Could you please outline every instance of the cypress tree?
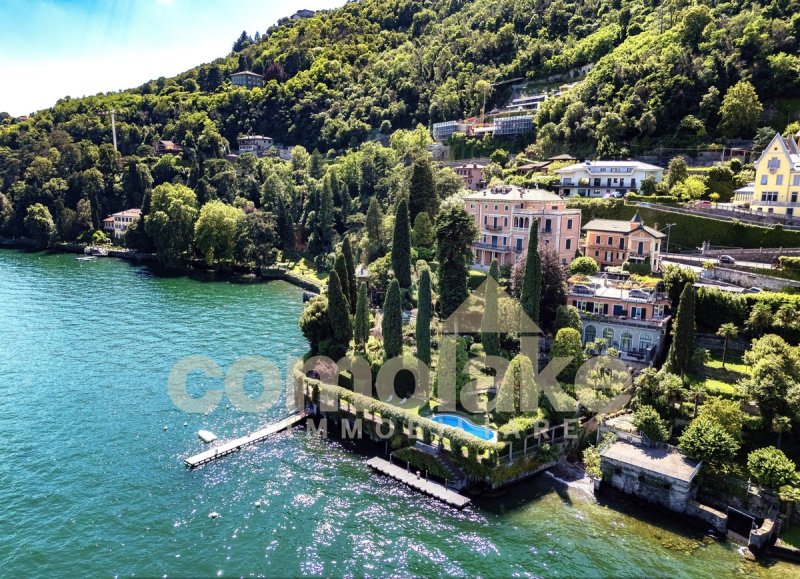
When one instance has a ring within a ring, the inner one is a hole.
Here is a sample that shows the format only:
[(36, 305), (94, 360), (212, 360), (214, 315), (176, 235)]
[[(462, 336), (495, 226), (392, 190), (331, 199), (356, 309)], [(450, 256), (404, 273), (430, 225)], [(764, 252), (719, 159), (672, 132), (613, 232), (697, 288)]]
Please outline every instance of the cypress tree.
[(424, 157), (418, 157), (413, 162), (411, 169), (409, 204), (410, 219), (414, 221), (419, 213), (425, 212), (432, 216), (438, 211), (439, 202), (435, 186), (433, 172), (429, 162)]
[(344, 346), (348, 346), (353, 335), (349, 311), (349, 306), (342, 290), (340, 279), (338, 274), (335, 270), (330, 273), (328, 284), (328, 317), (330, 321), (334, 339)]
[(402, 352), (402, 317), (400, 291), (400, 287), (398, 282), (395, 278), (389, 285), (384, 304), (382, 324), (382, 331), (384, 343), (384, 358), (387, 360), (399, 356)]
[(411, 287), (411, 262), (410, 229), (408, 205), (405, 199), (401, 198), (397, 205), (395, 216), (394, 232), (391, 255), (391, 261), (395, 277), (402, 288), (407, 289)]
[(498, 315), (498, 293), (497, 293), (499, 277), (499, 267), (497, 259), (493, 259), (491, 263), (487, 279), (485, 295), (485, 308), (483, 314), (481, 325), (481, 340), (485, 353), (488, 355), (496, 356), (500, 354), (500, 347), (499, 334), (490, 330), (497, 327)]
[(293, 222), (282, 195), (278, 195), (277, 204), (277, 225), (279, 241), (282, 249), (285, 251), (295, 251), (295, 235)]
[(675, 318), (672, 336), (672, 344), (669, 352), (668, 361), (669, 370), (674, 373), (679, 373), (683, 376), (690, 369), (694, 350), (695, 332), (695, 297), (693, 284), (686, 284), (682, 292)]
[(520, 300), (523, 311), (538, 325), (540, 323), (541, 289), (542, 282), (541, 275), (541, 262), (538, 250), (538, 220), (534, 219), (531, 226), (527, 251), (525, 273), (523, 279)]
[(431, 361), (430, 336), (431, 316), (431, 289), (430, 272), (428, 268), (423, 268), (420, 274), (418, 293), (418, 309), (416, 321), (415, 335), (417, 347), (417, 358), (421, 361), (429, 365)]
[(319, 198), (319, 207), (317, 215), (317, 224), (318, 232), (321, 248), (321, 252), (327, 252), (331, 251), (335, 232), (334, 227), (334, 217), (332, 192), (328, 189), (323, 188)]
[(361, 283), (358, 290), (357, 304), (355, 313), (354, 332), (354, 338), (357, 346), (363, 346), (369, 340), (369, 306), (367, 296), (367, 287), (365, 283)]
[(382, 217), (380, 208), (376, 198), (374, 196), (370, 198), (365, 220), (365, 228), (366, 234), (363, 242), (364, 254), (363, 259), (365, 263), (370, 263), (383, 253), (384, 244), (382, 236)]
[(343, 254), (340, 251), (336, 256), (334, 264), (334, 269), (338, 275), (344, 297), (348, 304), (348, 313), (352, 313), (354, 308), (351, 303), (350, 298), (349, 277), (345, 259)]
[(439, 265), (439, 301), (442, 317), (447, 318), (468, 298), (468, 271), (466, 258), (470, 253), (469, 244), (479, 235), (473, 219), (461, 206), (450, 205), (442, 208), (436, 219), (437, 255)]
[(355, 309), (358, 296), (358, 287), (355, 274), (355, 269), (354, 258), (349, 238), (345, 237), (342, 248), (342, 251), (347, 269), (349, 295), (348, 295), (351, 306), (351, 312), (355, 314)]

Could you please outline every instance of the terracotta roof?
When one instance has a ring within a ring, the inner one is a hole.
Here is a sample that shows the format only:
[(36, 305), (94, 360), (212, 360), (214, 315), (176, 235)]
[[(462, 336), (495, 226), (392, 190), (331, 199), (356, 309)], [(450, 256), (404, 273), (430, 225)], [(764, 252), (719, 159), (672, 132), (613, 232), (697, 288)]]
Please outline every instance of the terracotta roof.
[(638, 226), (631, 230), (631, 221), (600, 219), (593, 219), (581, 228), (584, 231), (595, 231), (627, 234), (634, 231), (643, 230), (655, 238), (665, 238), (665, 234), (651, 227), (643, 225), (640, 221)]
[(479, 201), (488, 200), (496, 200), (509, 202), (520, 201), (532, 201), (563, 202), (562, 198), (554, 193), (539, 189), (527, 189), (515, 186), (502, 185), (485, 189), (481, 191), (474, 192), (464, 197), (465, 200)]

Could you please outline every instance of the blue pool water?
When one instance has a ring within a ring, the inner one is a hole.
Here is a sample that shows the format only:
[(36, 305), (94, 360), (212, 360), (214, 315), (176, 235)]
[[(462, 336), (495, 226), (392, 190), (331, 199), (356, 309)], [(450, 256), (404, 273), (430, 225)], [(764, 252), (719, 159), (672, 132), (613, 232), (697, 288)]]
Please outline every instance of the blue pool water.
[(496, 435), (495, 431), (485, 427), (477, 425), (462, 417), (455, 415), (445, 414), (441, 414), (430, 418), (435, 422), (448, 426), (460, 429), (483, 440), (489, 441), (494, 440)]

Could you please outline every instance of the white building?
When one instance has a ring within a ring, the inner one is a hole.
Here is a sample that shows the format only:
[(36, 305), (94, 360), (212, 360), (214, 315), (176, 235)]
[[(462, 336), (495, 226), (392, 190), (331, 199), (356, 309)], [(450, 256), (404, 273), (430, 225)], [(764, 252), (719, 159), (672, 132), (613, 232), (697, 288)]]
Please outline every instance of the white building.
[(274, 146), (273, 138), (259, 135), (253, 135), (251, 136), (241, 136), (237, 138), (239, 154), (252, 153), (260, 157), (264, 155), (268, 150)]
[(660, 167), (636, 161), (591, 161), (587, 161), (568, 166), (556, 171), (560, 178), (559, 187), (559, 193), (563, 196), (602, 197), (607, 194), (618, 195), (624, 195), (631, 192), (636, 192), (645, 178), (653, 177), (657, 183), (661, 181), (664, 169)]
[(108, 217), (103, 220), (103, 227), (105, 232), (116, 240), (123, 238), (128, 228), (140, 218), (141, 214), (141, 210), (137, 208), (122, 211), (114, 214)]

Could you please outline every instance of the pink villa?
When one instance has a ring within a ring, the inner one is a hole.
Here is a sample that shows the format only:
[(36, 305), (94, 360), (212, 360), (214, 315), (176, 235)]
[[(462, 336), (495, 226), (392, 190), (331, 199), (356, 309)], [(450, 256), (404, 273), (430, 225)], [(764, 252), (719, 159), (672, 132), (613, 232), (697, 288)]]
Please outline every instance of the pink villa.
[(479, 190), (484, 184), (483, 171), (486, 167), (484, 165), (475, 163), (467, 163), (454, 167), (455, 172), (463, 179), (465, 188), (472, 190)]
[(464, 197), (465, 209), (474, 219), (480, 231), (480, 239), (471, 245), (477, 266), (488, 267), (495, 257), (500, 265), (513, 264), (521, 258), (527, 250), (530, 227), (534, 219), (539, 219), (539, 246), (550, 246), (556, 249), (563, 264), (571, 262), (580, 246), (581, 214), (580, 209), (566, 209), (567, 202), (554, 193), (536, 189), (525, 189), (514, 186), (501, 185), (477, 192), (471, 193)]

